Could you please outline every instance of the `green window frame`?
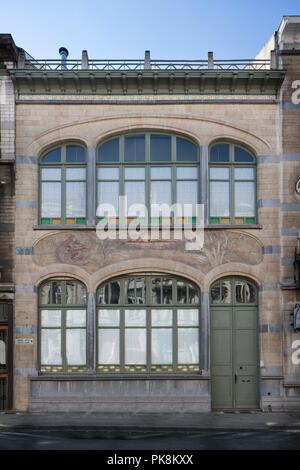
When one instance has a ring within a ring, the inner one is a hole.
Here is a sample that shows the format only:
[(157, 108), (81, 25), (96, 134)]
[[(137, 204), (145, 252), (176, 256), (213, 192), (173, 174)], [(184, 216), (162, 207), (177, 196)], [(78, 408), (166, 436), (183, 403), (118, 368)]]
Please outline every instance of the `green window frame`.
[[(115, 206), (118, 197), (128, 195), (128, 206), (131, 198), (135, 199), (131, 202), (144, 203), (148, 210), (148, 221), (143, 213), (128, 213), (127, 224), (133, 221), (158, 226), (174, 223), (174, 214), (167, 218), (162, 214), (150, 214), (151, 203), (156, 204), (183, 202), (190, 202), (200, 203), (200, 180), (199, 147), (193, 141), (178, 135), (153, 132), (134, 133), (115, 136), (101, 143), (97, 149), (97, 204), (113, 201)], [(106, 225), (109, 221), (118, 224), (119, 220), (117, 207), (116, 214), (108, 217), (97, 215), (97, 222)], [(193, 213), (185, 217), (185, 223), (196, 224), (196, 218)], [(182, 223), (182, 217), (179, 217), (178, 223)]]
[(64, 145), (54, 147), (43, 154), (40, 161), (39, 175), (39, 223), (42, 225), (65, 225), (69, 226), (76, 225), (86, 225), (87, 221), (87, 175), (86, 150), (83, 146), (71, 142)]
[(200, 288), (187, 279), (161, 274), (137, 274), (112, 279), (99, 286), (97, 290), (97, 362), (96, 369), (98, 373), (105, 374), (109, 373), (122, 374), (176, 374), (199, 373), (201, 369), (200, 364)]
[(209, 224), (214, 225), (251, 225), (257, 223), (257, 200), (256, 177), (256, 159), (253, 153), (246, 148), (237, 144), (224, 141), (212, 145), (209, 150)]
[(87, 371), (87, 293), (86, 288), (81, 282), (69, 279), (55, 279), (44, 282), (39, 288), (39, 361), (41, 373), (81, 373)]

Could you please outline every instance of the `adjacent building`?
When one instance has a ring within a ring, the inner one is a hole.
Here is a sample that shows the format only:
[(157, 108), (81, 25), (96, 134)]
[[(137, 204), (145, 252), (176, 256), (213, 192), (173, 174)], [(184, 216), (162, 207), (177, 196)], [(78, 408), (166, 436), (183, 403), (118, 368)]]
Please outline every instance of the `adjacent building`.
[[(84, 50), (80, 60), (72, 60), (63, 46), (58, 60), (37, 60), (15, 44), (10, 34), (0, 35), (1, 133), (0, 178), (0, 272), (0, 391), (2, 407), (31, 412), (74, 411), (120, 411), (191, 412), (230, 409), (290, 410), (300, 408), (300, 340), (296, 306), (300, 299), (300, 214), (300, 103), (300, 17), (283, 17), (279, 28), (253, 60), (216, 60), (211, 52), (206, 60), (182, 61), (153, 60), (147, 50), (144, 60), (92, 60)], [(187, 233), (200, 228), (195, 213), (152, 213), (151, 204), (202, 204), (204, 209), (204, 244), (201, 250), (191, 249), (176, 224), (184, 222)], [(127, 196), (129, 210), (123, 219), (119, 196)], [(128, 237), (128, 227), (137, 227), (135, 239)], [(170, 225), (170, 236), (162, 235)], [(116, 239), (107, 235), (113, 231)]]

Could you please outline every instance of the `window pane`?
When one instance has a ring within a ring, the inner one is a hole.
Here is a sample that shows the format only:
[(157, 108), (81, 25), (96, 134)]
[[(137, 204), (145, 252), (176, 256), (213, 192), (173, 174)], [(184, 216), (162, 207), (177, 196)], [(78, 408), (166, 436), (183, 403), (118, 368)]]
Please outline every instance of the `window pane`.
[(99, 147), (98, 154), (98, 160), (101, 162), (118, 162), (119, 160), (119, 140), (117, 137), (116, 139), (112, 139), (104, 143)]
[(67, 182), (66, 185), (66, 217), (85, 217), (86, 213), (86, 182), (75, 182), (71, 183)]
[(170, 161), (171, 159), (171, 137), (169, 136), (155, 135), (151, 135), (151, 161)]
[(60, 327), (61, 325), (61, 311), (59, 310), (42, 310), (41, 313), (41, 326), (44, 327)]
[(41, 170), (41, 174), (42, 180), (55, 181), (60, 181), (61, 179), (61, 169), (59, 168), (42, 168)]
[(238, 303), (252, 303), (256, 302), (256, 290), (254, 286), (250, 283), (246, 281), (240, 280), (241, 281), (236, 281), (235, 285), (236, 301)]
[(185, 282), (178, 280), (177, 281), (177, 303), (183, 304), (187, 303), (187, 285)]
[(51, 304), (51, 283), (46, 283), (48, 284), (44, 284), (40, 289), (40, 301), (41, 305), (44, 305)]
[(210, 216), (219, 216), (224, 217), (229, 216), (229, 183), (225, 182), (210, 182)]
[(172, 279), (162, 279), (162, 303), (165, 304), (171, 304), (173, 295), (172, 292), (172, 288), (173, 284)]
[(116, 281), (114, 281), (110, 283), (110, 295), (109, 302), (107, 303), (114, 304), (119, 304), (120, 302), (120, 292), (121, 294), (120, 282)]
[(160, 304), (162, 303), (161, 300), (162, 289), (161, 284), (161, 278), (153, 278), (152, 281), (151, 296), (153, 305), (154, 304)]
[(177, 161), (197, 161), (197, 149), (196, 145), (189, 141), (185, 139), (177, 137), (176, 140), (177, 157)]
[(118, 180), (119, 178), (119, 168), (113, 167), (100, 167), (102, 168), (98, 168), (98, 179), (101, 180)]
[(255, 216), (255, 187), (254, 182), (248, 182), (250, 183), (242, 182), (235, 182), (235, 216)]
[(130, 304), (144, 304), (145, 302), (146, 296), (146, 292), (145, 279), (143, 278), (134, 278), (126, 280), (125, 285), (127, 303)]
[(188, 284), (189, 288), (188, 290), (189, 294), (188, 303), (193, 304), (198, 304), (199, 302), (199, 291), (197, 287), (191, 284)]
[(66, 357), (68, 365), (86, 365), (86, 329), (67, 329), (66, 334)]
[(137, 326), (146, 326), (146, 310), (125, 310), (125, 326), (132, 326), (130, 327)]
[(198, 168), (196, 167), (177, 167), (177, 179), (198, 179)]
[(151, 170), (151, 179), (163, 180), (170, 179), (171, 179), (171, 168), (169, 167), (152, 167)]
[(126, 167), (125, 170), (125, 180), (144, 180), (145, 178), (145, 168), (140, 168), (134, 167), (128, 168), (130, 167)]
[(46, 163), (57, 163), (61, 162), (61, 148), (56, 149), (52, 150), (45, 155), (42, 159), (43, 162)]
[(84, 168), (66, 168), (66, 179), (69, 180), (85, 180), (86, 178), (86, 169)]
[(139, 328), (131, 329), (127, 328), (125, 331), (125, 364), (146, 364), (146, 328)]
[(231, 302), (231, 282), (228, 280), (224, 281), (218, 281), (214, 283), (211, 289), (211, 300), (212, 304), (230, 304)]
[(117, 328), (120, 324), (120, 310), (102, 309), (98, 311), (98, 325), (101, 326), (117, 326)]
[(210, 170), (210, 179), (213, 180), (229, 180), (229, 168), (222, 168), (218, 167), (218, 168), (211, 167)]
[(198, 326), (199, 324), (199, 313), (198, 309), (178, 309), (177, 316), (178, 314), (178, 326)]
[(183, 204), (197, 204), (198, 200), (197, 196), (198, 190), (198, 182), (196, 181), (178, 181), (177, 184), (177, 202)]
[(168, 328), (169, 329), (163, 328), (155, 329), (153, 328), (151, 332), (151, 358), (152, 364), (173, 364), (173, 356), (172, 335), (172, 329)]
[(120, 333), (119, 329), (98, 329), (98, 364), (120, 364)]
[(234, 158), (236, 162), (252, 162), (254, 161), (254, 157), (247, 151), (246, 150), (236, 146), (234, 148)]
[(69, 163), (84, 163), (86, 159), (85, 156), (85, 150), (83, 147), (77, 146), (67, 146), (66, 151), (66, 162)]
[(229, 162), (229, 144), (217, 144), (212, 147), (210, 151), (210, 161), (213, 162)]
[(145, 161), (145, 137), (144, 135), (141, 135), (137, 136), (129, 136), (125, 137), (125, 162), (138, 162)]
[(67, 310), (66, 315), (66, 323), (67, 327), (85, 327), (86, 325), (86, 310)]
[(172, 195), (171, 182), (169, 181), (152, 181), (151, 184), (151, 204), (166, 204), (171, 205), (172, 203)]
[(41, 194), (41, 217), (60, 218), (61, 216), (61, 183), (54, 183), (42, 183)]
[(178, 328), (178, 364), (195, 364), (199, 362), (199, 335), (198, 328)]
[(55, 305), (63, 303), (62, 302), (62, 284), (58, 281), (53, 281), (52, 283), (51, 281), (50, 300), (50, 304), (55, 304)]
[(128, 214), (130, 216), (145, 216), (145, 208), (141, 207), (137, 210), (134, 208), (130, 208), (131, 205), (138, 204), (145, 204), (145, 182), (125, 182), (125, 195), (127, 196)]
[(158, 310), (156, 309), (151, 311), (151, 320), (152, 326), (172, 326), (173, 318), (173, 310), (169, 309), (160, 309)]
[(46, 365), (62, 365), (61, 346), (61, 329), (41, 329), (41, 364)]
[(87, 300), (86, 292), (86, 288), (81, 284), (77, 282), (70, 281), (66, 281), (66, 304), (69, 305), (85, 305)]
[(235, 168), (234, 171), (234, 175), (236, 180), (254, 180), (254, 168)]
[[(102, 183), (98, 183), (98, 204), (111, 204), (115, 209), (116, 213), (118, 213), (119, 201), (119, 183), (117, 182), (100, 182)], [(115, 214), (110, 214), (111, 217)]]

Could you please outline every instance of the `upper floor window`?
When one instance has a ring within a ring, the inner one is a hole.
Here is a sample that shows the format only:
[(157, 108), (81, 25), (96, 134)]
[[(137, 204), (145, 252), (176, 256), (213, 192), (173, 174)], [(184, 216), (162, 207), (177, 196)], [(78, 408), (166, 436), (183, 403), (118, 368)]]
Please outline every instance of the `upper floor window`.
[(196, 285), (184, 279), (160, 274), (156, 275), (135, 275), (113, 279), (100, 286), (97, 292), (98, 313), (97, 318), (97, 371), (105, 373), (110, 372), (140, 373), (199, 372), (200, 364), (199, 344), (200, 306), (200, 291)]
[(45, 282), (39, 289), (39, 313), (40, 335), (40, 364), (41, 372), (83, 372), (87, 370), (86, 339), (86, 318), (87, 294), (85, 286), (81, 283), (77, 281), (64, 279), (58, 279)]
[(256, 215), (256, 161), (254, 155), (247, 150), (238, 145), (227, 143), (217, 143), (210, 148), (209, 165), (210, 193), (209, 202), (209, 224), (255, 224), (257, 220)]
[(65, 145), (52, 149), (42, 156), (40, 164), (40, 223), (44, 225), (60, 224), (66, 225), (86, 224), (86, 151), (82, 146), (72, 144)]
[[(118, 222), (119, 196), (127, 196), (127, 204), (128, 208), (134, 204), (143, 204), (149, 211), (149, 221), (145, 210), (133, 208), (128, 211), (128, 220), (139, 218), (141, 223), (151, 222), (152, 225), (163, 223), (163, 216), (155, 214), (149, 210), (153, 204), (166, 204), (170, 206), (175, 203), (188, 204), (194, 204), (199, 203), (199, 156), (198, 147), (190, 140), (174, 135), (148, 133), (144, 134), (122, 135), (106, 141), (99, 146), (97, 154), (97, 198), (98, 204), (112, 204), (115, 208), (116, 223)], [(187, 218), (186, 222), (195, 223), (192, 212)], [(101, 223), (107, 223), (107, 217), (101, 217)], [(170, 221), (168, 216), (166, 222)]]

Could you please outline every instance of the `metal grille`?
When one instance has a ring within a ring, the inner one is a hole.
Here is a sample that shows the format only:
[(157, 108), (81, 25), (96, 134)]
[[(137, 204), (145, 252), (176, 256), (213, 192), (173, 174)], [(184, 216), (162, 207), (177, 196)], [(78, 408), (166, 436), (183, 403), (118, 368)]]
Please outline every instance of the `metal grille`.
[(0, 381), (0, 410), (5, 410), (7, 407), (7, 398), (8, 394), (7, 385), (7, 379), (5, 378), (1, 378)]

